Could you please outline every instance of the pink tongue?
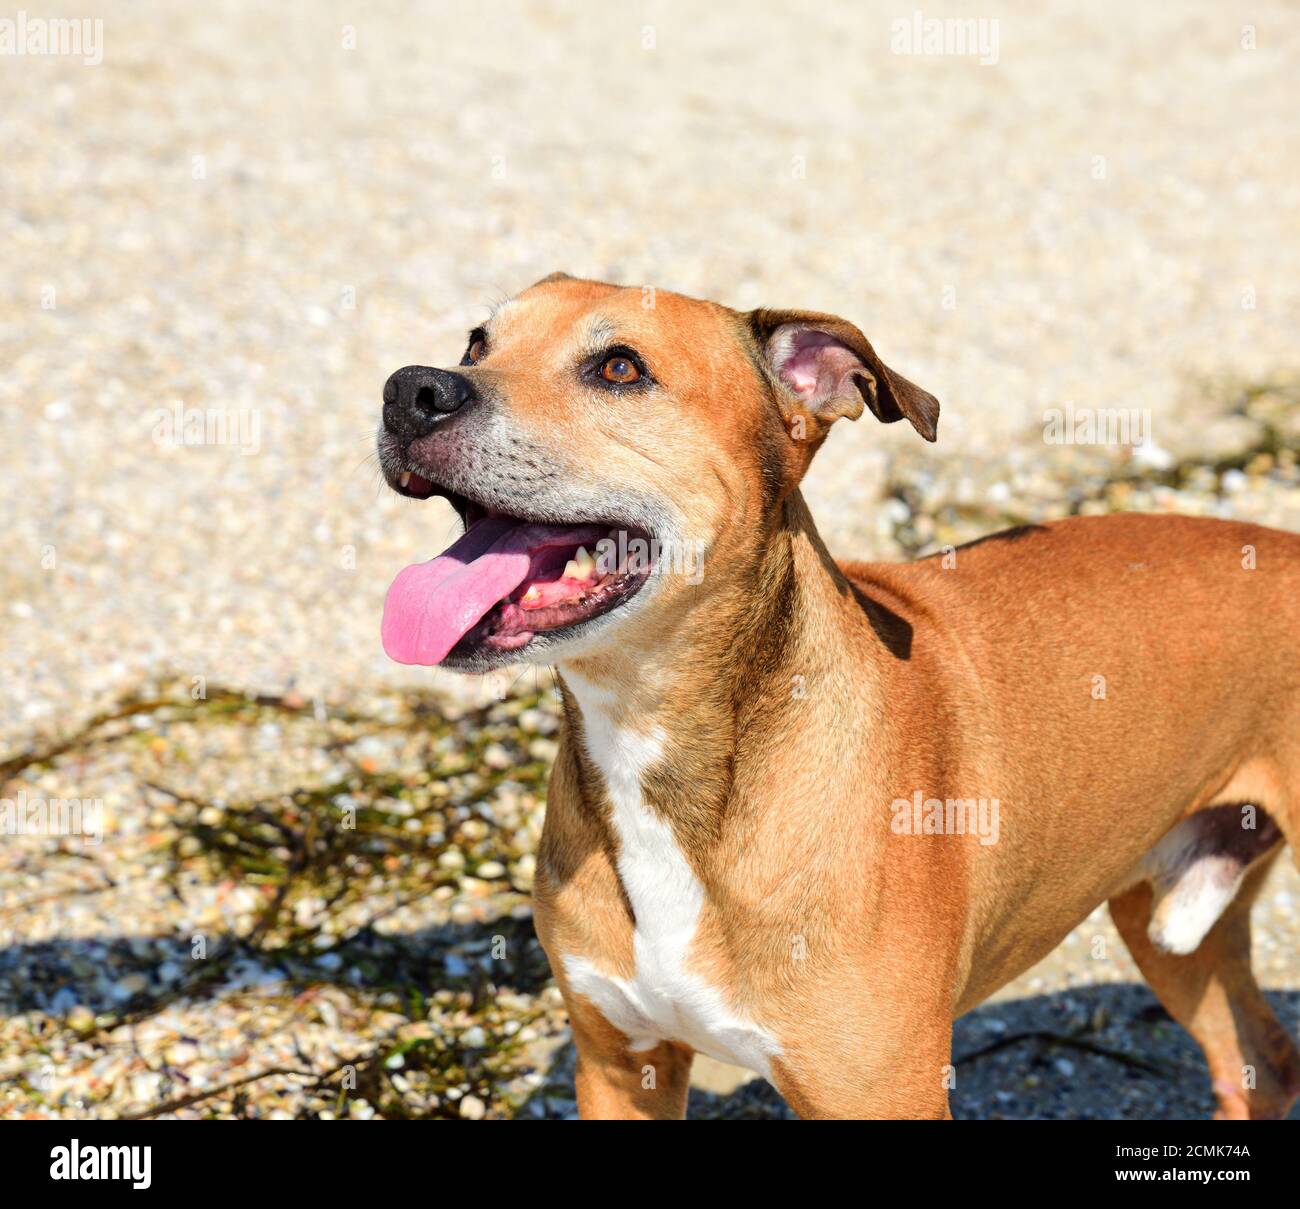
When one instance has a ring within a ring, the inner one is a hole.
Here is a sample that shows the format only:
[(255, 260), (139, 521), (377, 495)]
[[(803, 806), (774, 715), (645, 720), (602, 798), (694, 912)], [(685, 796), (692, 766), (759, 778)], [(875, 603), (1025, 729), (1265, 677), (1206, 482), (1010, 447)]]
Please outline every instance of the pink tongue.
[(384, 649), (390, 658), (404, 664), (434, 665), (440, 662), (466, 633), (527, 578), (534, 552), (552, 546), (597, 541), (607, 530), (596, 527), (556, 527), (528, 524), (502, 517), (487, 517), (474, 524), (468, 532), (434, 560), (404, 568), (390, 587), (385, 602), (381, 632)]

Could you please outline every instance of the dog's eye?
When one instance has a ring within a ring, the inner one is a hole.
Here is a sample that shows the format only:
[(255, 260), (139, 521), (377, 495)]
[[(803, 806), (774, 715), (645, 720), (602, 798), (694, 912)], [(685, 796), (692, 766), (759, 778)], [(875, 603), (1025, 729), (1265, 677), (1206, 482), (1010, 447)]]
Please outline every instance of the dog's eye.
[(470, 336), (469, 343), (461, 361), (461, 365), (471, 365), (477, 363), (487, 352), (486, 338), (482, 333), (475, 331)]
[(601, 366), (600, 373), (602, 378), (609, 382), (620, 385), (627, 385), (638, 381), (641, 376), (641, 372), (635, 363), (628, 356), (616, 354), (607, 358)]

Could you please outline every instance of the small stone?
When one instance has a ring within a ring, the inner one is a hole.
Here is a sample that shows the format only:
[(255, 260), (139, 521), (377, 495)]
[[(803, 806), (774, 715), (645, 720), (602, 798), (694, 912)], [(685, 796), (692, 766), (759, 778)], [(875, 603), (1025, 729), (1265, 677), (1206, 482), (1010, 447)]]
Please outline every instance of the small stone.
[(470, 1120), (482, 1120), (486, 1114), (486, 1106), (481, 1099), (473, 1095), (466, 1095), (460, 1100), (459, 1111), (461, 1117)]
[(86, 1006), (78, 1004), (69, 1011), (66, 1018), (69, 1027), (79, 1032), (86, 1032), (93, 1028), (95, 1023), (95, 1016)]
[(147, 989), (148, 982), (144, 975), (137, 973), (133, 973), (125, 976), (117, 981), (113, 986), (110, 992), (115, 1001), (124, 1002)]
[(513, 867), (513, 880), (520, 889), (527, 890), (531, 889), (535, 877), (536, 867), (535, 856), (531, 853), (527, 853), (516, 862)]
[(506, 749), (500, 743), (492, 743), (485, 750), (483, 754), (483, 761), (490, 768), (496, 770), (504, 770), (512, 767), (514, 760)]
[(528, 746), (529, 755), (535, 759), (549, 762), (554, 759), (558, 751), (558, 743), (552, 739), (544, 738), (538, 738), (531, 741)]

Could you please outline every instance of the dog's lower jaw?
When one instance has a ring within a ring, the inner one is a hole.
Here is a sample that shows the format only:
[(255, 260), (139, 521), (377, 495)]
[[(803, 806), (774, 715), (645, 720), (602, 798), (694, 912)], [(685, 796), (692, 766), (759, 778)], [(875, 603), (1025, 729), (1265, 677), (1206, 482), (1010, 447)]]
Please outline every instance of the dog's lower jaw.
[(465, 650), (454, 648), (438, 666), (451, 671), (473, 675), (483, 675), (522, 664), (540, 667), (553, 666), (570, 651), (600, 648), (602, 633), (612, 615), (606, 615), (569, 627), (533, 634), (521, 645), (493, 647), (480, 644)]

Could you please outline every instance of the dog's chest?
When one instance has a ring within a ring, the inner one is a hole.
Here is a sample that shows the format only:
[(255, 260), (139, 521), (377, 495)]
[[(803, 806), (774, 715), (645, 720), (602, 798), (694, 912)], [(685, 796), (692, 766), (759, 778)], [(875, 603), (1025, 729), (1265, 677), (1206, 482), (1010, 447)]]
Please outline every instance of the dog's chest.
[(609, 973), (581, 954), (564, 955), (563, 962), (571, 990), (590, 999), (610, 1023), (628, 1036), (631, 1050), (649, 1049), (662, 1040), (678, 1041), (715, 1058), (769, 1074), (771, 1057), (780, 1051), (773, 1035), (732, 1009), (721, 990), (687, 965), (704, 903), (704, 889), (678, 845), (670, 826), (645, 803), (642, 787), (644, 775), (662, 756), (664, 738), (661, 732), (636, 733), (612, 724), (600, 690), (571, 676), (567, 678), (582, 709), (587, 750), (604, 779), (619, 847), (618, 872), (635, 916), (633, 974), (626, 978)]

